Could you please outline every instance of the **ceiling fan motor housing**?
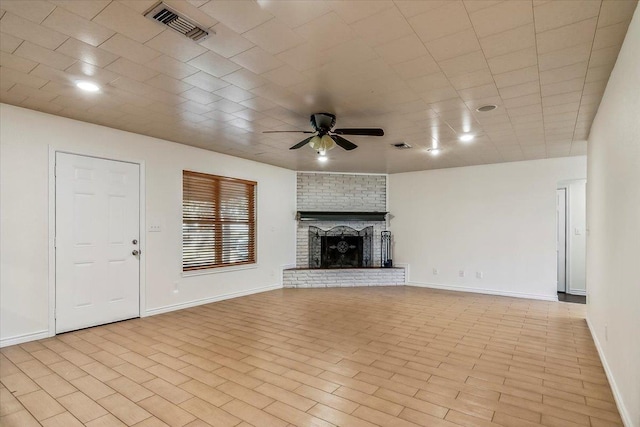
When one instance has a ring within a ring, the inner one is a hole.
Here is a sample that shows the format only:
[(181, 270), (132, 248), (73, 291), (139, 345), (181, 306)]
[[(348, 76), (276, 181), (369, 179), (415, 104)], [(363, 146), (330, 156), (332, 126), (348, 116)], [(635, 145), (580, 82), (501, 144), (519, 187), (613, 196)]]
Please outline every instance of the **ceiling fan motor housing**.
[(336, 116), (332, 114), (328, 113), (318, 113), (310, 115), (310, 123), (314, 129), (322, 134), (327, 133), (333, 128), (336, 122)]

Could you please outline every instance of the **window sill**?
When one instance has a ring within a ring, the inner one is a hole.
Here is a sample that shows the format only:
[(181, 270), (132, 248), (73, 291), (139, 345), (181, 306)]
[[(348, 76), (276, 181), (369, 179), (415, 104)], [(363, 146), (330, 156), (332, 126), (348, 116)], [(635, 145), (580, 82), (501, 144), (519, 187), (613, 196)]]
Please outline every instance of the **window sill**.
[(201, 270), (182, 272), (181, 276), (186, 278), (187, 277), (199, 276), (215, 274), (231, 272), (246, 270), (255, 269), (259, 268), (257, 263), (255, 264), (250, 264), (237, 266), (221, 267)]

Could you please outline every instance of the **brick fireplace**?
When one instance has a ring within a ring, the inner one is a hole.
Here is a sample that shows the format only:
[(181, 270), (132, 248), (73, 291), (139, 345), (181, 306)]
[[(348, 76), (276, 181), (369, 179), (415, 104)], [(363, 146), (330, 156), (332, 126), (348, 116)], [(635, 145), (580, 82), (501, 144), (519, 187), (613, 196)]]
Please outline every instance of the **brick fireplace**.
[(381, 232), (387, 230), (387, 175), (369, 174), (353, 174), (298, 172), (297, 177), (297, 201), (298, 217), (296, 239), (296, 268), (283, 271), (283, 286), (288, 287), (366, 286), (379, 285), (404, 285), (405, 276), (403, 268), (381, 268)]

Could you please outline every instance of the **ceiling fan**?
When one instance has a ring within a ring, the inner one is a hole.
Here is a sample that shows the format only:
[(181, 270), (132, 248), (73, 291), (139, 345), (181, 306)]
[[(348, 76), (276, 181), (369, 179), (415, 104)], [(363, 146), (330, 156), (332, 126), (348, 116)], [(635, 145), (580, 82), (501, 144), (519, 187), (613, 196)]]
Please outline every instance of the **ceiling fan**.
[(279, 133), (283, 132), (292, 133), (316, 134), (305, 139), (291, 147), (291, 150), (298, 149), (308, 144), (320, 154), (324, 154), (337, 145), (346, 150), (353, 150), (358, 146), (340, 135), (375, 136), (384, 136), (384, 129), (376, 128), (350, 128), (332, 129), (336, 122), (336, 115), (328, 113), (315, 113), (310, 116), (310, 122), (315, 131), (265, 131), (262, 133)]

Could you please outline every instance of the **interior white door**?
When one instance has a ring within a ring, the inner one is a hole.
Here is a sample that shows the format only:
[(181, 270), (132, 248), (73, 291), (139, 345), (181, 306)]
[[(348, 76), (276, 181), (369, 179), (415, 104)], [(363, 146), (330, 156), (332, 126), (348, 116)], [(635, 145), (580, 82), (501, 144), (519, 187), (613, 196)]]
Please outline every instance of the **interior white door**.
[(566, 214), (566, 188), (557, 189), (557, 264), (558, 268), (557, 275), (557, 292), (566, 292), (566, 229), (567, 225)]
[(62, 153), (56, 153), (56, 332), (59, 333), (131, 318), (139, 317), (139, 271), (140, 267), (139, 182), (139, 165), (130, 163)]

